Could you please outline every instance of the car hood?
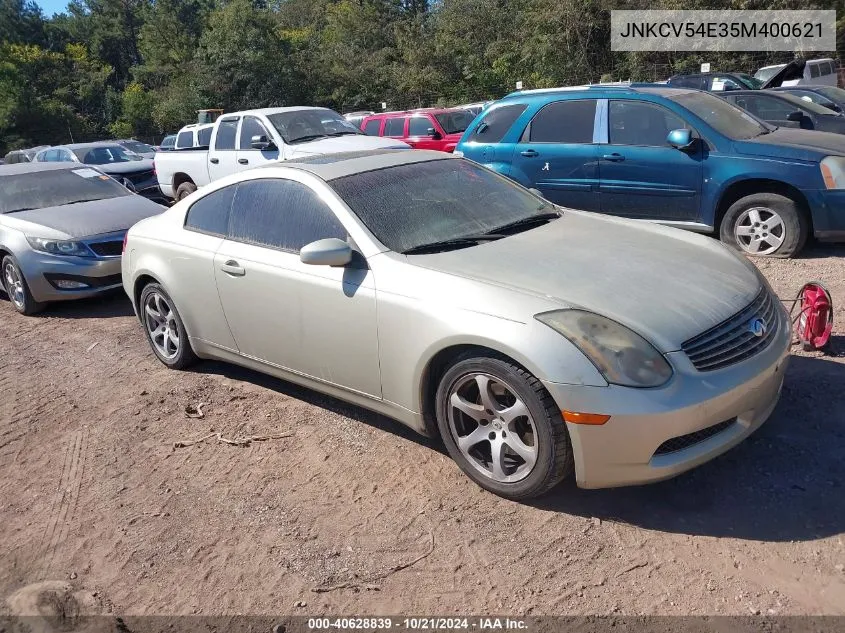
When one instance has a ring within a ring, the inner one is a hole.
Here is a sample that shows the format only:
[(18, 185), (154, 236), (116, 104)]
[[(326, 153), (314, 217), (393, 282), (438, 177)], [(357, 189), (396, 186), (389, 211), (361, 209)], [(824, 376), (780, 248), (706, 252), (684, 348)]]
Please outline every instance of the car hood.
[(781, 158), (792, 158), (806, 160), (817, 161), (830, 154), (845, 155), (845, 135), (835, 133), (789, 128), (779, 128), (773, 132), (755, 138), (741, 141), (735, 141), (735, 148), (740, 153), (748, 155)]
[[(128, 195), (123, 197), (23, 211), (3, 216), (5, 224), (17, 228), (32, 237), (49, 237), (57, 239), (77, 239), (128, 230), (132, 225), (141, 220), (161, 213), (166, 208), (138, 195)], [(43, 227), (50, 229), (52, 234), (48, 236), (38, 232)]]
[(90, 165), (109, 175), (124, 175), (139, 172), (149, 171), (153, 169), (153, 159), (143, 159), (118, 163), (114, 163), (99, 165)]
[(539, 228), (469, 248), (429, 255), (408, 256), (408, 263), (547, 298), (566, 307), (580, 307), (612, 318), (644, 336), (663, 352), (679, 350), (683, 342), (724, 321), (752, 302), (762, 287), (759, 275), (751, 263), (710, 238), (671, 228), (605, 217), (590, 213), (565, 211), (563, 217)]
[(400, 149), (410, 148), (407, 144), (395, 139), (362, 135), (349, 135), (337, 137), (321, 139), (291, 146), (291, 157), (300, 157), (321, 154), (389, 148)]

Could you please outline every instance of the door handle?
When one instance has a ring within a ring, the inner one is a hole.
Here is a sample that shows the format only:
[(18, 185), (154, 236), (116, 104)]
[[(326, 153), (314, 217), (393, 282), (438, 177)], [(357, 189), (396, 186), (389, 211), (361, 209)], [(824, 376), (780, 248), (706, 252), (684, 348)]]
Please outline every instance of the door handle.
[(245, 164), (244, 165), (249, 163), (248, 159), (244, 158), (240, 158), (239, 160), (238, 158), (238, 163), (243, 164)]
[(217, 158), (210, 158), (210, 162), (213, 164), (217, 164), (219, 163), (219, 159)]
[(220, 266), (221, 271), (233, 276), (244, 276), (246, 271), (239, 265), (237, 261), (233, 260), (229, 260)]
[(623, 155), (616, 153), (606, 154), (602, 156), (603, 160), (614, 162), (621, 162), (625, 160), (625, 158)]
[(538, 152), (537, 151), (532, 149), (528, 149), (528, 150), (521, 151), (520, 154), (525, 157), (534, 157), (538, 156)]

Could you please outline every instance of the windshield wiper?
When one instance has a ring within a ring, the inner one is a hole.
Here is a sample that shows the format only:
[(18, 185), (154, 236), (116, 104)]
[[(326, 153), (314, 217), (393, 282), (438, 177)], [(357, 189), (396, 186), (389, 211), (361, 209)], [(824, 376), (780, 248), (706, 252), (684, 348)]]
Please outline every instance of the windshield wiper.
[(82, 199), (74, 200), (63, 203), (63, 205), (68, 205), (82, 203), (92, 202), (102, 200), (102, 198), (95, 198), (91, 199)]
[(334, 137), (345, 135), (362, 135), (363, 133), (364, 132), (346, 131), (341, 131), (329, 134), (327, 136)]
[(554, 211), (556, 212), (545, 212), (532, 216), (526, 217), (504, 225), (495, 228), (490, 231), (491, 234), (497, 234), (502, 232), (520, 228), (526, 228), (536, 224), (546, 223), (551, 220), (561, 217), (561, 213)]
[(492, 241), (506, 237), (503, 235), (488, 233), (473, 235), (421, 244), (402, 251), (401, 254), (416, 254), (437, 252), (454, 248), (459, 248), (476, 245), (480, 242), (487, 241)]
[(293, 144), (313, 140), (320, 138), (325, 138), (329, 135), (323, 134), (313, 134), (311, 135), (302, 136), (291, 140), (287, 141), (289, 144)]

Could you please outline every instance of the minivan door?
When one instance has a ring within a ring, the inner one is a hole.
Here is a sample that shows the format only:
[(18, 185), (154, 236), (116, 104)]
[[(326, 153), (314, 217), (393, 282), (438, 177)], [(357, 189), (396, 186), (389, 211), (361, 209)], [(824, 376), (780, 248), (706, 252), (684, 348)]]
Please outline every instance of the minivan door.
[(540, 109), (529, 122), (515, 147), (511, 177), (526, 186), (536, 188), (548, 200), (556, 204), (572, 208), (597, 211), (600, 207), (598, 192), (599, 177), (598, 148), (594, 141), (594, 132), (598, 103), (597, 99), (568, 99), (549, 103)]
[(699, 140), (688, 150), (676, 149), (668, 144), (667, 137), (671, 130), (691, 127), (677, 115), (659, 104), (634, 100), (610, 100), (608, 104), (606, 144), (599, 145), (601, 179), (599, 187), (602, 213), (632, 218), (672, 221), (695, 222), (699, 217), (703, 172), (703, 145)]

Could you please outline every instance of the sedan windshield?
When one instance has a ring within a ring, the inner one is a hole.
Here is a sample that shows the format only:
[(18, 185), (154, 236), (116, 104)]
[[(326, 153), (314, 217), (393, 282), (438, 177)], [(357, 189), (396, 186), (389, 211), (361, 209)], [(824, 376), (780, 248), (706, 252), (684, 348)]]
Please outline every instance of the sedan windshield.
[(503, 237), (502, 233), (515, 232), (515, 227), (532, 228), (537, 222), (548, 221), (557, 217), (554, 206), (513, 182), (491, 171), (464, 160), (447, 159), (404, 165), (346, 176), (330, 181), (330, 185), (379, 241), (391, 250), (399, 252), (413, 251), (423, 246), (449, 242), (449, 246), (470, 246), (489, 239)]
[(142, 160), (142, 157), (130, 150), (115, 144), (82, 149), (77, 149), (73, 150), (74, 153), (81, 162), (90, 165), (101, 165), (128, 162)]
[(293, 144), (321, 138), (347, 135), (362, 134), (361, 130), (337, 113), (329, 109), (316, 108), (314, 109), (298, 110), (268, 115), (267, 117), (282, 137), (286, 144)]
[(464, 132), (475, 117), (470, 112), (461, 109), (453, 111), (433, 114), (446, 134), (454, 134)]
[(738, 107), (731, 104), (719, 97), (709, 94), (697, 92), (686, 92), (681, 94), (674, 95), (669, 98), (688, 110), (723, 135), (734, 140), (742, 140), (756, 137), (767, 133), (773, 129)]
[(0, 176), (0, 214), (7, 214), (25, 210), (67, 205), (72, 203), (106, 199), (132, 195), (131, 192), (110, 177), (90, 168), (42, 170), (5, 176)]
[(813, 87), (815, 91), (827, 97), (837, 103), (841, 103), (845, 102), (845, 91), (841, 88), (830, 86)]
[(792, 94), (781, 92), (779, 96), (795, 106), (795, 110), (805, 110), (815, 114), (828, 115), (828, 116), (837, 114), (829, 109), (821, 105)]

